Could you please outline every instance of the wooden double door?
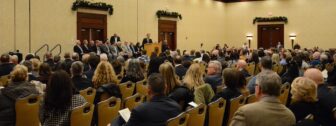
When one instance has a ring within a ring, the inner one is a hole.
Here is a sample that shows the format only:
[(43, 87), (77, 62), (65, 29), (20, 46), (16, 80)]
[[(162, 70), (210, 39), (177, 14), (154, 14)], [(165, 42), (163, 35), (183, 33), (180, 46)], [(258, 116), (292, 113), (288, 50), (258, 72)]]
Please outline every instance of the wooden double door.
[(82, 13), (77, 13), (77, 39), (81, 41), (86, 40), (90, 41), (91, 40), (98, 40), (105, 41), (107, 38), (107, 22), (106, 17), (108, 16), (101, 14)]
[(171, 50), (175, 50), (177, 45), (176, 44), (176, 21), (166, 20), (159, 20), (158, 24), (158, 28), (159, 34), (158, 36), (159, 42), (163, 42), (165, 40), (167, 41), (169, 49)]
[(283, 47), (284, 45), (284, 25), (282, 24), (272, 24), (270, 25), (258, 25), (258, 48), (262, 48), (260, 47), (267, 49), (273, 47), (275, 47), (276, 48), (279, 42), (280, 42)]

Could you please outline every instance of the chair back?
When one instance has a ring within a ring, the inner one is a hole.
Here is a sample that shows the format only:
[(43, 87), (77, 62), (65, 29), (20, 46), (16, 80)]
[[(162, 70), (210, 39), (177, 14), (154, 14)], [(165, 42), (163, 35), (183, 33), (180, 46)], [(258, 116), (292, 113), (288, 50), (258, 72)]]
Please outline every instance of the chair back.
[(209, 126), (222, 126), (224, 115), (226, 104), (226, 100), (222, 98), (219, 98), (219, 99), (213, 102), (208, 105), (209, 113)]
[(189, 115), (184, 112), (175, 117), (168, 120), (166, 126), (187, 126)]
[(124, 108), (129, 108), (127, 109), (132, 110), (139, 105), (145, 101), (145, 96), (137, 93), (137, 94), (134, 95), (129, 97), (124, 100)]
[(121, 100), (119, 98), (113, 97), (111, 97), (108, 99), (98, 103), (98, 126), (106, 126), (114, 120), (118, 115), (118, 111), (120, 110), (121, 106)]
[(0, 79), (0, 86), (2, 86), (6, 87), (8, 84), (10, 80), (10, 75), (4, 75), (6, 76), (1, 76)]
[(249, 95), (246, 99), (246, 104), (253, 103), (257, 101), (256, 95), (254, 94)]
[(122, 96), (122, 99), (126, 99), (128, 97), (132, 96), (135, 88), (135, 84), (130, 81), (126, 82), (121, 84), (119, 84), (119, 88), (121, 92)]
[[(29, 95), (29, 96), (22, 98), (17, 99), (15, 104), (16, 120), (16, 126), (39, 126), (40, 124), (39, 115), (40, 105), (41, 99), (42, 99), (40, 95)], [(29, 116), (26, 115), (29, 114)]]
[(91, 124), (91, 122), (93, 114), (94, 109), (94, 105), (89, 103), (87, 103), (83, 105), (75, 108), (71, 111), (70, 122), (70, 126), (90, 126)]
[(246, 70), (247, 70), (250, 75), (254, 75), (255, 69), (255, 63), (251, 63), (247, 64)]
[(241, 95), (242, 96), (240, 96), (236, 98), (231, 99), (230, 102), (229, 117), (228, 123), (226, 124), (230, 124), (230, 123), (234, 114), (238, 109), (240, 107), (244, 105), (245, 103), (245, 97)]
[(143, 95), (147, 96), (148, 94), (148, 88), (147, 81), (145, 80), (143, 80), (136, 83), (136, 92)]
[(80, 95), (84, 97), (88, 103), (93, 104), (95, 97), (96, 93), (96, 89), (95, 89), (91, 87), (88, 88), (80, 91)]
[(188, 122), (188, 126), (204, 126), (205, 119), (206, 113), (206, 109), (207, 109), (205, 105), (203, 104), (201, 104), (196, 107), (197, 108), (192, 108), (186, 111), (189, 116)]
[(279, 99), (282, 104), (286, 105), (287, 102), (290, 89), (290, 87), (289, 83), (284, 83), (286, 84), (282, 85), (280, 93)]

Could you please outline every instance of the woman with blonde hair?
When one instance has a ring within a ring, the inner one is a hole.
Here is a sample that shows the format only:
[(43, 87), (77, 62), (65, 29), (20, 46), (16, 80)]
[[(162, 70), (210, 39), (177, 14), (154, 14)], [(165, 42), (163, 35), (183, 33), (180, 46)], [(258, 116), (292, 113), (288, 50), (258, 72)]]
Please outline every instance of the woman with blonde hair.
[(291, 87), (292, 101), (293, 101), (289, 108), (294, 114), (297, 121), (301, 121), (304, 120), (307, 115), (312, 114), (314, 115), (314, 118), (318, 120), (319, 116), (316, 116), (317, 108), (316, 103), (317, 105), (317, 84), (312, 80), (308, 78), (302, 77), (298, 77), (292, 82)]
[(197, 63), (195, 63), (191, 65), (187, 71), (185, 76), (183, 80), (183, 82), (189, 90), (195, 91), (194, 92), (194, 101), (198, 104), (202, 103), (204, 104), (208, 104), (214, 96), (214, 92), (211, 87), (210, 85), (205, 83), (203, 78), (204, 70), (203, 72), (200, 68), (200, 65)]
[(109, 62), (105, 61), (101, 61), (98, 65), (94, 73), (92, 80), (94, 88), (98, 88), (100, 86), (104, 84), (109, 84), (111, 83), (116, 84), (117, 80), (117, 79), (116, 75), (112, 66)]

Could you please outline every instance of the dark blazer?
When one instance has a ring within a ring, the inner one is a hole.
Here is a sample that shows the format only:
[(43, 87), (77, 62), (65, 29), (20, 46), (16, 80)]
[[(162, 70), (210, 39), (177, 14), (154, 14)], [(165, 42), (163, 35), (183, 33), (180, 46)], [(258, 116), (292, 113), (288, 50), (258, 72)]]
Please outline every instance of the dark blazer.
[(165, 96), (154, 96), (150, 101), (142, 104), (132, 110), (131, 115), (129, 120), (126, 124), (125, 126), (165, 126), (167, 120), (176, 116), (182, 112), (179, 105), (173, 100)]
[(14, 64), (8, 63), (3, 63), (5, 64), (1, 64), (0, 67), (0, 76), (9, 75), (12, 70), (13, 70), (14, 66)]
[(87, 79), (80, 76), (75, 76), (71, 78), (73, 79), (72, 80), (75, 87), (78, 91), (83, 90), (89, 87), (93, 87), (93, 85), (91, 81)]
[[(119, 36), (111, 36), (110, 41), (111, 44), (113, 44), (122, 40), (120, 38)], [(117, 42), (116, 40), (117, 38)], [(116, 39), (115, 40), (115, 38), (116, 38)]]
[(251, 76), (246, 69), (242, 69), (240, 72), (242, 73), (245, 78), (250, 77)]
[(142, 42), (142, 48), (144, 48), (144, 45), (148, 43), (153, 43), (152, 40), (153, 39), (148, 38), (150, 39), (144, 38)]
[(51, 69), (55, 69), (55, 64), (53, 60), (54, 59), (48, 59), (43, 63), (47, 63)]
[(181, 80), (183, 77), (183, 75), (184, 77), (188, 69), (181, 64), (181, 65), (175, 67), (175, 72), (180, 78)]
[(82, 55), (84, 52), (83, 48), (80, 46), (75, 45), (73, 48), (73, 51), (80, 55)]
[(92, 45), (94, 46), (89, 46), (90, 52), (94, 52), (97, 53), (97, 49), (96, 45)]
[(320, 118), (316, 116), (317, 111), (318, 107), (316, 103), (314, 102), (296, 102), (292, 103), (289, 107), (289, 108), (293, 113), (295, 115), (296, 121), (297, 122), (304, 120), (307, 115), (312, 114), (313, 114), (315, 119)]
[(336, 94), (331, 91), (326, 84), (323, 84), (318, 86), (318, 103), (317, 101), (319, 108), (319, 112), (317, 116), (321, 117), (320, 118), (320, 121), (323, 126), (334, 126), (335, 123), (336, 125), (336, 119), (333, 118), (332, 110), (335, 106), (336, 108)]
[(90, 52), (90, 48), (87, 46), (83, 45), (81, 46), (84, 52), (85, 53), (89, 53)]
[(217, 88), (217, 86), (221, 85), (222, 83), (222, 78), (220, 74), (217, 74), (213, 75), (209, 75), (204, 78), (205, 83), (206, 83), (210, 84), (214, 92), (216, 92)]
[(172, 99), (178, 103), (179, 103), (182, 108), (183, 112), (188, 106), (188, 103), (194, 100), (194, 98), (193, 91), (188, 89), (187, 87), (183, 86), (177, 86), (173, 91), (169, 93), (168, 97)]

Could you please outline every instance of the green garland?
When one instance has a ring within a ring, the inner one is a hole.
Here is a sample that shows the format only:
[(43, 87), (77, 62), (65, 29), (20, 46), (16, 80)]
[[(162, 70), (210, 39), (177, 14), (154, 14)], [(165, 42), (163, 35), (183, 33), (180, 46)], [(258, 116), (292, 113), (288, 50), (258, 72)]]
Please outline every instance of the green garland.
[(257, 17), (253, 20), (253, 24), (255, 24), (257, 22), (283, 22), (288, 23), (288, 21), (287, 17), (281, 16), (277, 17)]
[(90, 8), (94, 9), (107, 10), (110, 15), (114, 14), (113, 13), (113, 7), (112, 5), (101, 2), (99, 2), (93, 3), (88, 1), (82, 0), (76, 0), (73, 4), (72, 6), (72, 10), (75, 11), (79, 8)]
[(177, 12), (171, 12), (163, 10), (159, 10), (156, 12), (156, 16), (159, 18), (162, 17), (166, 17), (177, 18), (182, 19), (182, 15)]

